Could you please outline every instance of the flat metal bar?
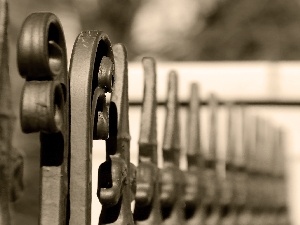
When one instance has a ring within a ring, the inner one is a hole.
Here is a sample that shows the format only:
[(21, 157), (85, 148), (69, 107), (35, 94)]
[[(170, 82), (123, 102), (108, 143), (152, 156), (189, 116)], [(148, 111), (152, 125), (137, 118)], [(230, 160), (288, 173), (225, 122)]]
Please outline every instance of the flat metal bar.
[[(300, 107), (300, 99), (298, 100), (291, 100), (287, 99), (287, 100), (267, 99), (234, 99), (232, 100), (219, 100), (218, 103), (219, 106), (223, 106), (229, 103), (229, 102), (235, 105), (251, 106), (266, 107)], [(130, 101), (129, 104), (130, 107), (140, 107), (142, 106), (142, 102), (140, 101)], [(179, 101), (178, 104), (182, 107), (188, 107), (189, 103), (189, 102), (185, 100), (183, 101)], [(208, 101), (206, 100), (202, 100), (200, 104), (204, 106), (208, 106)], [(159, 106), (165, 106), (166, 102), (164, 101), (158, 101), (157, 104)]]

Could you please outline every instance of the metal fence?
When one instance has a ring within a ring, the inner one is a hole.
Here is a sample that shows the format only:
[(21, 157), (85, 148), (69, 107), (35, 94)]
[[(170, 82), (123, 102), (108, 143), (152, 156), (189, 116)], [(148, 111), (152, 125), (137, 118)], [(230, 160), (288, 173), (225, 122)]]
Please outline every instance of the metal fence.
[[(249, 98), (243, 89), (250, 84), (237, 82), (237, 92), (245, 96), (230, 97), (222, 94), (227, 82), (217, 84), (222, 88), (210, 89), (211, 93), (204, 101), (199, 98), (199, 84), (194, 82), (186, 87), (183, 99), (177, 89), (182, 86), (182, 72), (173, 68), (164, 80), (158, 75), (155, 60), (150, 57), (144, 57), (141, 63), (144, 76), (138, 71), (139, 79), (130, 78), (128, 84), (128, 64), (126, 48), (123, 44), (112, 44), (103, 31), (82, 31), (74, 43), (69, 70), (67, 66), (66, 46), (63, 31), (58, 18), (53, 13), (33, 13), (25, 20), (19, 36), (17, 58), (19, 73), (25, 80), (20, 101), (20, 124), (24, 133), (39, 132), (40, 154), (40, 190), (39, 225), (91, 224), (92, 218), (97, 217), (97, 224), (252, 224), (290, 224), (286, 196), (286, 180), (284, 165), (286, 148), (284, 126), (272, 122), (267, 113), (263, 118), (251, 108), (262, 107), (298, 107), (300, 102), (296, 99), (280, 98), (276, 95), (262, 98), (252, 88), (253, 97)], [(7, 2), (2, 0), (0, 10), (0, 70), (0, 103), (0, 145), (0, 225), (10, 225), (14, 215), (10, 202), (18, 199), (23, 187), (24, 156), (13, 148), (12, 137), (14, 116), (12, 110), (11, 92), (8, 68), (7, 24), (8, 20)], [(96, 156), (95, 151), (103, 157), (103, 162), (98, 164), (96, 177), (92, 173), (93, 160)], [(92, 199), (95, 194), (101, 205), (101, 210), (92, 212)], [(131, 121), (137, 122), (139, 134), (134, 136), (130, 132)], [(156, 125), (162, 121), (159, 107), (164, 107), (165, 113), (163, 131)], [(225, 112), (226, 118), (222, 120), (226, 125), (219, 129), (220, 112)], [(130, 114), (137, 108), (142, 111), (139, 120)], [(102, 140), (106, 147), (100, 149), (95, 146), (96, 140)], [(166, 90), (166, 100), (162, 101), (161, 86)], [(144, 90), (142, 95), (132, 96), (136, 90)], [(134, 140), (138, 139), (138, 148), (131, 147)], [(96, 187), (96, 191), (92, 192), (92, 180)], [(206, 87), (200, 76), (201, 88)], [(219, 136), (227, 141), (220, 144)], [(134, 153), (137, 160), (130, 160)], [(202, 129), (203, 120), (205, 125), (207, 129)], [(186, 120), (180, 118), (184, 113)], [(220, 156), (220, 145), (223, 152)], [(225, 97), (221, 101), (218, 96)]]

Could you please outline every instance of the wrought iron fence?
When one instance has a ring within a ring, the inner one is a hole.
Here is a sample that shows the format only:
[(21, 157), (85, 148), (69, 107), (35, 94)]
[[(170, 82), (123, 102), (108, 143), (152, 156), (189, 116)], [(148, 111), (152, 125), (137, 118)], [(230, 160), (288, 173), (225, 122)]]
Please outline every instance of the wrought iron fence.
[[(281, 128), (277, 128), (265, 119), (258, 117), (249, 118), (244, 114), (248, 106), (299, 106), (300, 102), (296, 101), (262, 100), (247, 100), (221, 101), (213, 94), (205, 101), (200, 100), (198, 83), (193, 83), (190, 88), (191, 93), (188, 102), (178, 102), (178, 76), (176, 71), (171, 71), (168, 77), (167, 91), (167, 102), (157, 102), (156, 93), (157, 76), (155, 60), (150, 57), (143, 58), (142, 63), (144, 71), (144, 93), (142, 102), (128, 102), (128, 65), (126, 47), (121, 44), (112, 44), (106, 34), (100, 31), (84, 31), (79, 34), (74, 44), (69, 71), (67, 67), (66, 50), (63, 29), (57, 17), (51, 13), (32, 13), (25, 21), (19, 36), (17, 57), (19, 71), (25, 82), (22, 93), (20, 119), (23, 133), (40, 132), (40, 209), (39, 224), (76, 225), (91, 225), (92, 175), (93, 140), (102, 140), (106, 142), (105, 162), (98, 166), (97, 195), (102, 206), (98, 224), (168, 224), (173, 225), (192, 224), (223, 225), (231, 224), (289, 224), (285, 192), (284, 159), (284, 134)], [(7, 1), (1, 0), (0, 15), (0, 103), (0, 224), (9, 225), (11, 220), (10, 201), (17, 199), (23, 188), (22, 178), (23, 158), (12, 146), (13, 117), (8, 68), (7, 25), (8, 18)], [(129, 107), (141, 106), (141, 114), (138, 157), (138, 166), (130, 163)], [(218, 125), (217, 112), (221, 104), (228, 112), (228, 123), (225, 168), (222, 175), (218, 166), (220, 160), (217, 154)], [(165, 127), (162, 146), (163, 166), (158, 167), (157, 118), (157, 105), (163, 105), (166, 109)], [(200, 137), (200, 114), (202, 105), (207, 107), (210, 113), (209, 126), (209, 142), (207, 154), (203, 153)], [(188, 107), (186, 135), (187, 150), (184, 154), (180, 143), (179, 107)], [(236, 137), (234, 109), (240, 109), (243, 131), (242, 152), (238, 155), (235, 143)], [(187, 170), (180, 168), (180, 158), (183, 153), (187, 159)], [(135, 204), (132, 211), (131, 204), (134, 200)]]

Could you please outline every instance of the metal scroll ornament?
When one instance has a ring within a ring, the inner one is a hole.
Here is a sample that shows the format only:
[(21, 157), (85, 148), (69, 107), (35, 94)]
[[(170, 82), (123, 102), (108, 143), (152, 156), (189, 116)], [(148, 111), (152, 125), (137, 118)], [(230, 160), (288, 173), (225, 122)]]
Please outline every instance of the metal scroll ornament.
[(69, 79), (67, 71), (67, 65), (65, 39), (61, 25), (57, 17), (51, 13), (33, 13), (27, 17), (22, 27), (18, 42), (18, 66), (21, 76), (26, 79), (23, 89), (21, 104), (21, 126), (24, 133), (40, 132), (40, 153), (41, 157), (40, 184), (40, 198), (41, 210), (39, 219), (39, 223), (44, 225), (49, 224), (64, 225), (68, 219), (68, 167), (69, 145)]
[(70, 160), (71, 164), (70, 169), (70, 200), (71, 204), (70, 211), (70, 225), (91, 225), (92, 178), (92, 154), (93, 140), (103, 139), (107, 139), (109, 130), (108, 113), (108, 108), (106, 102), (106, 92), (112, 92), (114, 76), (114, 59), (111, 44), (106, 34), (100, 31), (83, 31), (78, 36), (75, 42), (73, 49), (70, 66), (71, 123), (71, 147), (72, 151)]
[(102, 209), (99, 220), (99, 225), (107, 224), (134, 225), (133, 218), (130, 206), (131, 202), (134, 198), (135, 192), (135, 167), (130, 162), (130, 141), (128, 109), (129, 109), (128, 98), (128, 70), (127, 53), (125, 47), (121, 44), (117, 44), (113, 46), (113, 51), (115, 63), (115, 71), (114, 84), (109, 109), (109, 137), (106, 142), (106, 161), (100, 165), (98, 173), (98, 189), (97, 193), (99, 200), (102, 205)]

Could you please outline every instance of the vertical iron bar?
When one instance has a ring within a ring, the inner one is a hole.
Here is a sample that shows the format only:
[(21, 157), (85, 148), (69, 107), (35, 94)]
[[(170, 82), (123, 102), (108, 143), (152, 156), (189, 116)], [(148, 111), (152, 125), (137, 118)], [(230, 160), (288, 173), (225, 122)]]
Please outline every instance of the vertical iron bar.
[(114, 62), (113, 54), (110, 41), (107, 35), (100, 31), (83, 31), (78, 36), (75, 42), (73, 49), (70, 66), (70, 86), (71, 108), (71, 139), (70, 180), (70, 225), (91, 225), (92, 177), (92, 154), (93, 140), (100, 139), (98, 133), (107, 130), (107, 124), (99, 123), (98, 117), (104, 115), (98, 112), (104, 112), (106, 104), (105, 97), (105, 91), (103, 87), (101, 72), (102, 61), (105, 57), (110, 59), (111, 62)]
[(21, 108), (21, 124), (23, 132), (27, 133), (36, 132), (40, 132), (41, 155), (40, 186), (40, 200), (41, 210), (39, 220), (39, 224), (45, 225), (50, 224), (64, 225), (68, 222), (69, 216), (69, 176), (68, 172), (69, 168), (69, 106), (69, 79), (67, 71), (67, 63), (65, 39), (59, 19), (53, 13), (33, 13), (27, 17), (22, 27), (18, 42), (18, 66), (20, 74), (26, 79), (22, 93)]
[(99, 220), (99, 225), (107, 224), (130, 225), (134, 225), (131, 209), (131, 202), (134, 198), (135, 180), (135, 168), (130, 162), (130, 143), (129, 122), (128, 107), (129, 109), (128, 98), (128, 70), (127, 53), (125, 47), (121, 44), (117, 44), (113, 46), (113, 50), (115, 65), (114, 90), (113, 88), (109, 109), (109, 137), (107, 141), (106, 152), (106, 161), (100, 165), (99, 170), (98, 197), (102, 205), (102, 209)]
[(217, 156), (217, 135), (218, 137), (217, 130), (217, 117), (218, 103), (217, 99), (214, 94), (211, 94), (209, 100), (210, 119), (209, 122), (210, 129), (209, 134), (209, 142), (208, 153), (204, 160), (204, 166), (205, 164), (204, 173), (205, 177), (204, 178), (206, 184), (205, 191), (204, 203), (205, 215), (205, 219), (204, 223), (207, 225), (215, 225), (219, 223), (220, 211), (219, 201), (220, 195), (220, 184), (219, 175), (217, 169), (217, 165), (218, 161)]
[(180, 225), (184, 224), (184, 199), (182, 193), (184, 193), (184, 176), (183, 172), (179, 169), (180, 146), (180, 134), (178, 112), (178, 95), (177, 91), (178, 87), (178, 77), (175, 71), (171, 71), (169, 75), (168, 85), (167, 102), (167, 107), (166, 105), (167, 112), (166, 117), (163, 144), (163, 168), (161, 171), (161, 176), (160, 180), (161, 184), (161, 199), (163, 222), (164, 225)]
[(235, 188), (235, 179), (238, 174), (237, 173), (238, 169), (236, 163), (237, 152), (236, 139), (237, 138), (236, 133), (236, 120), (234, 120), (234, 113), (235, 107), (229, 102), (226, 107), (228, 115), (227, 138), (227, 143), (225, 163), (225, 176), (222, 180), (221, 191), (220, 206), (221, 204), (221, 213), (220, 224), (225, 225), (231, 225), (236, 223), (236, 214), (237, 208), (235, 203), (235, 199), (237, 195)]
[(186, 224), (191, 225), (198, 225), (203, 223), (203, 218), (204, 214), (203, 209), (204, 183), (206, 182), (203, 178), (203, 156), (201, 150), (200, 128), (199, 101), (200, 103), (198, 85), (194, 82), (191, 86), (191, 92), (190, 99), (189, 108), (187, 116), (187, 128), (186, 126), (187, 134), (187, 163), (188, 169), (185, 174), (186, 175), (185, 198), (185, 214)]
[(139, 149), (139, 165), (137, 169), (137, 190), (135, 200), (135, 205), (134, 216), (135, 224), (142, 225), (158, 225), (162, 222), (160, 201), (159, 197), (160, 193), (159, 182), (159, 170), (157, 166), (157, 137), (156, 106), (156, 68), (154, 59), (147, 57), (142, 60), (144, 71), (144, 91), (143, 102), (140, 126)]
[(7, 35), (8, 17), (8, 4), (6, 0), (0, 0), (0, 106), (1, 104), (0, 111), (0, 225), (11, 225), (11, 216), (9, 203), (10, 201), (10, 196), (11, 180), (9, 171), (10, 169), (12, 146), (12, 136), (13, 122), (14, 120), (13, 115), (11, 95), (11, 87), (9, 74), (8, 61), (8, 39)]

